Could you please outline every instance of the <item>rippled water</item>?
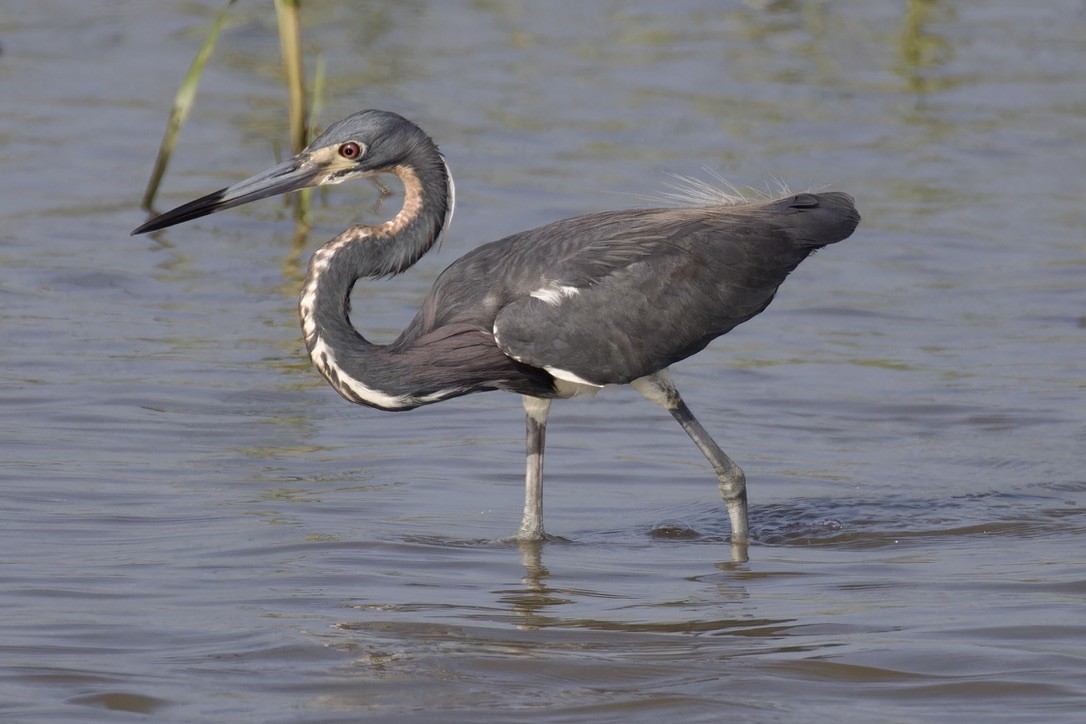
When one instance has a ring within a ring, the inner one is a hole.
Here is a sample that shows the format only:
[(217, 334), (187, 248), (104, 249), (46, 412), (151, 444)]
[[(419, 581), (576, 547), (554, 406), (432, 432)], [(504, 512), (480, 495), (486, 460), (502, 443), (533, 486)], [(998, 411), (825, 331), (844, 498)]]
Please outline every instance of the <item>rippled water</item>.
[[(380, 340), (406, 325), (438, 271), (477, 243), (567, 215), (638, 204), (667, 191), (668, 173), (849, 190), (865, 218), (854, 237), (804, 263), (766, 313), (673, 370), (692, 408), (749, 475), (754, 539), (748, 563), (730, 560), (725, 515), (706, 463), (669, 417), (626, 388), (553, 407), (546, 488), (548, 530), (569, 540), (536, 547), (500, 542), (516, 528), (522, 496), (522, 414), (516, 397), (484, 394), (396, 416), (344, 404), (304, 360), (293, 306), (308, 253), (350, 220), (386, 218), (371, 186), (335, 188), (324, 196), (312, 235), (296, 244), (289, 216), (275, 201), (214, 216), (151, 238), (128, 237), (173, 92), (219, 4), (43, 1), (0, 7), (1, 168), (0, 220), (0, 717), (10, 721), (121, 721), (128, 712), (161, 721), (618, 721), (943, 720), (965, 716), (1018, 721), (1076, 720), (1086, 703), (1086, 516), (1086, 205), (1086, 6), (1081, 2), (926, 2), (320, 3), (303, 9), (310, 70), (321, 56), (329, 79), (325, 123), (365, 106), (393, 109), (417, 120), (442, 144), (458, 183), (457, 217), (445, 246), (399, 279), (361, 285), (355, 315)], [(164, 189), (163, 206), (182, 202), (268, 166), (286, 130), (271, 8), (242, 2), (220, 42)]]

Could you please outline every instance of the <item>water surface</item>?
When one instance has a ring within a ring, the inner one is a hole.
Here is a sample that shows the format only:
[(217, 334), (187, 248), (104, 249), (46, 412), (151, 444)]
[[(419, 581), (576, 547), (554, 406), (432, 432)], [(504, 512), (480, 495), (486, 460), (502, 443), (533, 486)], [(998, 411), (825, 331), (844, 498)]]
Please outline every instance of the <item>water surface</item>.
[[(865, 220), (853, 238), (804, 262), (766, 313), (672, 370), (692, 408), (749, 475), (754, 539), (748, 563), (730, 560), (726, 520), (709, 467), (670, 418), (626, 388), (554, 406), (549, 429), (546, 496), (547, 530), (568, 540), (523, 548), (500, 540), (516, 528), (522, 496), (522, 412), (514, 396), (485, 394), (395, 416), (349, 405), (335, 395), (304, 360), (294, 304), (307, 254), (350, 221), (387, 219), (399, 197), (377, 203), (372, 186), (336, 187), (321, 198), (312, 233), (298, 244), (286, 208), (269, 201), (147, 237), (128, 237), (174, 90), (220, 4), (44, 1), (0, 9), (3, 165), (0, 222), (0, 716), (12, 721), (119, 721), (125, 711), (163, 721), (620, 721), (943, 720), (965, 716), (1018, 721), (1076, 720), (1086, 703), (1085, 523), (1086, 165), (1086, 7), (1080, 2), (920, 2), (326, 3), (304, 8), (309, 68), (322, 56), (329, 84), (324, 123), (365, 107), (389, 108), (417, 120), (440, 142), (458, 183), (457, 216), (445, 245), (401, 278), (359, 285), (355, 317), (378, 340), (405, 326), (440, 269), (479, 243), (567, 215), (642, 204), (667, 192), (668, 173), (853, 192)], [(286, 136), (273, 15), (263, 5), (239, 4), (214, 56), (163, 191), (162, 206), (183, 202), (269, 166)]]

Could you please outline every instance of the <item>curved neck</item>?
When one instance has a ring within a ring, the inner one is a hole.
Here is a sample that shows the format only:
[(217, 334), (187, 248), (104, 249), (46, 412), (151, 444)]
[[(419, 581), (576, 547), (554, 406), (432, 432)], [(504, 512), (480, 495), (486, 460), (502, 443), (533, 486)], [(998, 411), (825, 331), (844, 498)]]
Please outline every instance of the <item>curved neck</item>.
[[(315, 254), (314, 261), (323, 251), (335, 256), (341, 250), (349, 252), (346, 260), (336, 260), (339, 264), (354, 274), (355, 278), (389, 276), (400, 273), (414, 265), (438, 240), (451, 221), (454, 203), (454, 187), (444, 160), (434, 148), (435, 158), (420, 166), (406, 163), (392, 167), (388, 171), (397, 175), (404, 187), (404, 200), (402, 208), (393, 219), (376, 226), (354, 226), (331, 240)], [(356, 241), (363, 243), (352, 245)]]
[(415, 264), (437, 241), (451, 219), (454, 203), (454, 186), (443, 158), (432, 143), (411, 158), (388, 170), (400, 178), (404, 186), (404, 205), (394, 218), (380, 225), (351, 227), (335, 237), (314, 253), (299, 302), (299, 309), (306, 346), (316, 368), (339, 393), (353, 402), (386, 409), (408, 409), (440, 398), (431, 399), (408, 387), (408, 382), (392, 366), (382, 347), (368, 342), (350, 322), (350, 295), (356, 280), (366, 277), (381, 277), (400, 273)]

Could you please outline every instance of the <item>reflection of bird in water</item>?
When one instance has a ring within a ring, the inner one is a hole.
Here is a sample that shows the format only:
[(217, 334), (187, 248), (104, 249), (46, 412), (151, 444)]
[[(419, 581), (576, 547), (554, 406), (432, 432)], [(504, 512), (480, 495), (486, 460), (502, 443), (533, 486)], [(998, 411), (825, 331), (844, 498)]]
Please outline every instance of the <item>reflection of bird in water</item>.
[(695, 207), (612, 211), (566, 219), (482, 245), (453, 263), (439, 276), (416, 317), (393, 343), (378, 346), (361, 337), (349, 319), (350, 293), (358, 278), (389, 276), (406, 270), (431, 248), (452, 219), (455, 189), (443, 157), (424, 131), (396, 114), (374, 110), (359, 112), (335, 124), (297, 156), (269, 170), (149, 220), (132, 233), (152, 231), (275, 194), (384, 173), (397, 174), (404, 186), (404, 206), (393, 219), (377, 226), (352, 226), (314, 253), (299, 303), (305, 343), (316, 368), (341, 395), (353, 402), (386, 410), (406, 410), (465, 394), (498, 389), (522, 394), (527, 417), (526, 504), (517, 539), (542, 539), (542, 462), (546, 421), (552, 399), (591, 394), (607, 384), (628, 384), (670, 412), (712, 464), (730, 517), (733, 544), (748, 542), (745, 478), (741, 469), (721, 450), (689, 410), (668, 375), (668, 366), (702, 350), (709, 342), (764, 310), (788, 274), (814, 250), (849, 237), (860, 220), (850, 197), (842, 193), (805, 193), (754, 203), (724, 196)]

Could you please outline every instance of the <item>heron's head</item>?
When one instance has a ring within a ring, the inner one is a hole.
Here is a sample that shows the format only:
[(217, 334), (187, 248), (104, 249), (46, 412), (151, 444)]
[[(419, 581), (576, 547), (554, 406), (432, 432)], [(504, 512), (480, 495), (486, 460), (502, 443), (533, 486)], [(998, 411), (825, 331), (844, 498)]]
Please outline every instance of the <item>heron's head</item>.
[(365, 110), (354, 114), (332, 125), (297, 156), (238, 183), (161, 214), (135, 229), (132, 234), (154, 231), (253, 201), (309, 187), (335, 184), (392, 170), (419, 157), (435, 156), (433, 142), (421, 129), (401, 116), (387, 111)]

